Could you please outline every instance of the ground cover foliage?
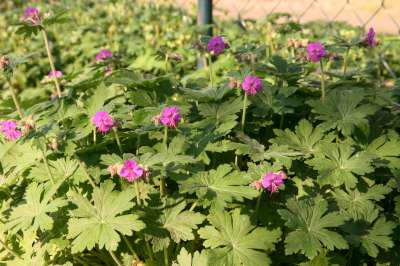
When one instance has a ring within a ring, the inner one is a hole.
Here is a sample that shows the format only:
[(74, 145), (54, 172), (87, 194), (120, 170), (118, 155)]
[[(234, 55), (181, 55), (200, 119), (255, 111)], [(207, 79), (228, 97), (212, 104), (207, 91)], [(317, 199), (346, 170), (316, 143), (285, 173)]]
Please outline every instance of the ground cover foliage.
[[(398, 265), (400, 260), (400, 169), (399, 104), (400, 73), (398, 36), (378, 35), (340, 23), (330, 25), (320, 22), (299, 25), (286, 14), (274, 14), (257, 21), (215, 21), (213, 39), (203, 36), (204, 28), (196, 27), (196, 18), (170, 5), (120, 1), (66, 1), (51, 5), (37, 0), (29, 10), (25, 1), (3, 4), (0, 16), (1, 89), (0, 94), (0, 256), (3, 265), (171, 265), (178, 266), (233, 265)], [(197, 59), (201, 56), (206, 67), (197, 69)]]

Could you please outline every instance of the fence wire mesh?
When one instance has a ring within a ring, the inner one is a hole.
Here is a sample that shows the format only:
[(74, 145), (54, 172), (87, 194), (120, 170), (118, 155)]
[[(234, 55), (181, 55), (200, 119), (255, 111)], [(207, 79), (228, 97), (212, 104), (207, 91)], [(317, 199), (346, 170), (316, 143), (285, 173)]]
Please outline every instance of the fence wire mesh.
[[(314, 20), (324, 20), (329, 22), (344, 21), (356, 26), (366, 27), (373, 26), (380, 32), (395, 33), (400, 33), (400, 0), (213, 0), (214, 15), (221, 18), (260, 19), (271, 13), (282, 12), (291, 14), (296, 21), (301, 22), (306, 22)], [(197, 0), (153, 0), (153, 2), (168, 2), (192, 11), (196, 10)]]

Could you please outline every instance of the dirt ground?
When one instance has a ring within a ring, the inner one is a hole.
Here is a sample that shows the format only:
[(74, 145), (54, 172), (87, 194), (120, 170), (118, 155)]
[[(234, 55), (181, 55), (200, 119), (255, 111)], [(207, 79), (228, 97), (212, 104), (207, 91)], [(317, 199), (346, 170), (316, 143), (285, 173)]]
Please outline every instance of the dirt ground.
[[(373, 26), (377, 31), (391, 33), (400, 33), (400, 0), (305, 0), (214, 0), (214, 14), (223, 17), (234, 17), (240, 15), (244, 18), (261, 18), (272, 11), (277, 12), (287, 12), (299, 18), (300, 22), (305, 22), (313, 20), (333, 20), (346, 21), (354, 25), (365, 25), (366, 27)], [(196, 7), (198, 0), (175, 0), (175, 4), (191, 9), (193, 12)]]

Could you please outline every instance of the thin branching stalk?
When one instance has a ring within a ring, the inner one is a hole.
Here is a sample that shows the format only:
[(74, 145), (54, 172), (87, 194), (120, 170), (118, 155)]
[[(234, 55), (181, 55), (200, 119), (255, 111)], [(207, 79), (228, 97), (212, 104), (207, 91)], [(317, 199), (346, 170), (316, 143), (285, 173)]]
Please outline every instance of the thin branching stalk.
[(95, 146), (97, 143), (97, 133), (95, 128), (93, 131), (93, 142)]
[(349, 46), (346, 50), (346, 52), (344, 56), (343, 67), (343, 75), (346, 75), (348, 63), (349, 55), (350, 51), (350, 47)]
[(55, 180), (49, 166), (46, 154), (44, 149), (41, 144), (41, 142), (39, 146), (41, 152), (43, 161), (45, 165), (46, 171), (53, 185), (54, 183), (55, 185)]
[(134, 183), (136, 195), (136, 200), (139, 207), (141, 205), (140, 194), (139, 190), (138, 181), (135, 181)]
[(248, 98), (247, 93), (244, 93), (243, 106), (243, 110), (241, 124), (241, 128), (243, 132), (244, 130), (245, 124), (246, 114), (247, 106), (247, 102)]
[(324, 102), (325, 100), (325, 78), (323, 62), (324, 61), (320, 60), (320, 64), (321, 78), (321, 101)]
[(90, 175), (87, 171), (87, 169), (85, 165), (78, 159), (78, 161), (80, 166), (84, 171), (86, 175), (89, 182), (93, 189), (97, 187), (96, 186)]
[(139, 259), (138, 255), (137, 254), (134, 250), (132, 246), (129, 241), (125, 235), (121, 234), (122, 237), (124, 241), (128, 247), (128, 248), (130, 251), (133, 257), (136, 257), (134, 258)]
[(108, 253), (109, 252), (111, 256), (115, 263), (119, 266), (123, 266), (123, 264), (121, 263), (113, 252), (114, 251), (110, 251), (109, 249)]
[(196, 200), (191, 206), (189, 210), (189, 211), (193, 211), (197, 205), (198, 201)]
[(145, 245), (147, 250), (147, 252), (149, 256), (152, 261), (154, 260), (153, 253), (153, 252), (150, 246), (148, 241), (145, 241)]
[(206, 57), (208, 58), (208, 64), (209, 76), (212, 89), (214, 86), (213, 72), (212, 63), (212, 59), (211, 55)]
[(18, 259), (22, 259), (20, 255), (19, 255), (14, 251), (10, 248), (9, 248), (7, 244), (0, 239), (0, 243), (9, 253), (15, 257), (20, 258)]
[(163, 252), (164, 254), (164, 262), (165, 266), (168, 266), (169, 264), (169, 260), (168, 247), (164, 248)]
[(261, 199), (263, 194), (263, 190), (262, 189), (257, 199), (255, 210), (255, 216), (258, 221), (258, 216), (260, 205)]
[[(165, 195), (166, 194), (166, 190), (165, 179), (166, 177), (161, 176), (160, 179), (160, 195), (161, 197)], [(163, 145), (165, 149), (166, 152), (168, 148), (168, 127), (166, 126), (165, 125), (164, 130)]]
[(56, 73), (56, 69), (54, 63), (54, 62), (50, 48), (49, 44), (48, 39), (47, 33), (45, 29), (42, 29), (42, 34), (45, 45), (46, 50), (48, 58), (52, 73), (54, 74), (53, 77), (56, 88), (56, 93), (59, 98), (61, 98), (61, 90), (60, 85), (58, 79), (55, 74)]
[(117, 143), (117, 145), (121, 154), (123, 154), (123, 151), (120, 140), (118, 133), (117, 128), (113, 127), (114, 136)]
[(19, 102), (16, 91), (15, 91), (13, 86), (10, 81), (8, 83), (10, 92), (15, 106), (17, 112), (21, 120), (24, 116), (21, 108)]

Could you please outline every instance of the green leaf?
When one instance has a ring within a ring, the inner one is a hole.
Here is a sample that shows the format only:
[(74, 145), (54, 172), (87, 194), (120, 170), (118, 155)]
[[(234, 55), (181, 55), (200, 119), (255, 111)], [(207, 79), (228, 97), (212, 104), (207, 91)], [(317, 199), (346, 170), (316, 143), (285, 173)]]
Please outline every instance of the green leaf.
[(349, 233), (348, 239), (351, 243), (356, 246), (361, 246), (362, 250), (372, 257), (377, 257), (379, 253), (379, 248), (386, 250), (393, 247), (394, 244), (390, 236), (397, 225), (396, 223), (390, 221), (386, 221), (385, 217), (380, 217), (375, 221), (371, 227), (367, 224), (362, 222), (347, 224), (342, 228)]
[(170, 242), (170, 238), (177, 243), (184, 241), (193, 240), (195, 237), (193, 231), (197, 229), (199, 224), (203, 222), (205, 218), (202, 214), (190, 211), (184, 211), (186, 204), (185, 200), (168, 198), (163, 205), (145, 209), (145, 219), (148, 226), (144, 231), (144, 233), (152, 238), (153, 250), (157, 252), (167, 247)]
[(361, 192), (357, 189), (349, 190), (346, 192), (340, 189), (335, 189), (332, 193), (336, 200), (341, 211), (347, 215), (354, 220), (358, 220), (363, 219), (368, 221), (371, 217), (371, 209), (374, 209), (376, 207), (374, 201), (379, 201), (385, 198), (385, 195), (391, 192), (391, 188), (383, 185), (375, 185), (370, 188), (365, 192)]
[(286, 146), (295, 151), (300, 152), (306, 157), (308, 157), (319, 151), (319, 147), (318, 145), (324, 138), (327, 142), (331, 142), (334, 137), (332, 133), (326, 137), (325, 130), (320, 127), (313, 128), (312, 124), (309, 121), (302, 119), (296, 127), (294, 132), (288, 129), (282, 130), (278, 129), (274, 129), (274, 132), (277, 137), (271, 140), (271, 143), (281, 146), (285, 145)]
[(203, 250), (201, 253), (197, 251), (192, 255), (183, 247), (182, 247), (180, 252), (178, 256), (177, 257), (177, 261), (172, 264), (172, 266), (206, 266), (210, 265), (209, 258), (207, 250)]
[(63, 180), (60, 180), (59, 182), (53, 185), (48, 184), (47, 186), (44, 184), (31, 183), (27, 188), (24, 197), (25, 203), (19, 205), (13, 209), (9, 218), (9, 221), (6, 226), (13, 234), (21, 230), (25, 231), (28, 230), (36, 231), (38, 228), (42, 231), (51, 230), (53, 226), (53, 220), (49, 214), (56, 212), (61, 207), (66, 206), (67, 201), (62, 198), (53, 198), (53, 197)]
[(377, 138), (370, 143), (365, 149), (366, 152), (372, 155), (378, 159), (374, 160), (374, 164), (378, 167), (380, 166), (392, 168), (396, 169), (400, 169), (400, 150), (397, 148), (400, 147), (400, 140), (398, 136), (388, 136), (384, 135)]
[(221, 207), (225, 207), (227, 203), (233, 202), (234, 200), (242, 202), (245, 199), (252, 199), (259, 195), (255, 189), (249, 187), (249, 181), (244, 178), (242, 173), (238, 171), (232, 171), (231, 166), (224, 164), (219, 166), (216, 170), (212, 170), (208, 172), (200, 172), (185, 180), (180, 182), (182, 193), (195, 193), (198, 198), (206, 201), (205, 205), (212, 203), (216, 206)]
[(387, 250), (395, 245), (391, 239), (390, 235), (392, 234), (393, 230), (397, 225), (394, 222), (388, 221), (383, 217), (377, 220), (367, 234), (361, 237), (361, 243), (362, 247), (366, 250), (369, 255), (376, 258), (379, 252), (378, 247), (383, 248), (381, 249)]
[(362, 104), (364, 96), (361, 92), (354, 90), (356, 91), (332, 91), (326, 98), (324, 102), (317, 100), (313, 100), (308, 102), (312, 108), (312, 112), (317, 114), (317, 119), (324, 122), (320, 125), (326, 129), (336, 129), (341, 132), (346, 136), (349, 136), (354, 130), (355, 126), (363, 128), (362, 127), (368, 124), (367, 116), (374, 114), (377, 110), (377, 107), (371, 104)]
[(274, 244), (279, 240), (281, 233), (279, 229), (270, 231), (265, 228), (255, 226), (251, 224), (249, 216), (245, 215), (241, 215), (239, 209), (235, 209), (231, 214), (227, 212), (222, 212), (214, 209), (207, 218), (211, 224), (200, 229), (199, 234), (201, 238), (205, 239), (203, 246), (212, 249), (213, 257), (213, 265), (227, 265), (262, 266), (269, 265), (271, 262), (267, 252), (274, 250)]
[(96, 112), (100, 111), (103, 107), (105, 102), (114, 95), (113, 90), (112, 91), (110, 87), (106, 87), (103, 83), (98, 86), (98, 87), (95, 94), (90, 98), (86, 104), (87, 116), (92, 117)]
[(104, 247), (108, 250), (116, 250), (120, 241), (120, 237), (118, 233), (125, 235), (132, 235), (133, 231), (139, 231), (145, 227), (145, 224), (139, 220), (137, 215), (133, 214), (123, 214), (133, 207), (132, 200), (134, 196), (131, 190), (127, 189), (121, 192), (113, 191), (114, 185), (112, 181), (108, 180), (101, 184), (100, 188), (94, 188), (92, 196), (92, 201), (90, 201), (78, 192), (72, 191), (68, 191), (68, 197), (78, 208), (71, 211), (72, 218), (68, 220), (68, 238), (73, 239), (72, 244), (72, 253), (82, 252), (86, 249), (91, 250), (97, 244), (100, 249)]
[(322, 186), (328, 184), (337, 187), (345, 183), (346, 188), (353, 188), (359, 182), (354, 174), (361, 175), (375, 171), (371, 164), (372, 157), (364, 152), (354, 152), (353, 148), (347, 143), (336, 144), (330, 143), (326, 143), (320, 147), (320, 153), (315, 155), (316, 157), (305, 162), (319, 172), (318, 181)]
[(199, 112), (209, 123), (216, 124), (221, 124), (232, 121), (237, 119), (238, 116), (236, 114), (241, 110), (243, 106), (241, 98), (236, 97), (231, 100), (226, 101), (221, 103), (207, 103), (199, 104)]
[(278, 210), (279, 215), (286, 221), (285, 224), (293, 231), (288, 234), (285, 240), (285, 249), (287, 255), (298, 253), (304, 254), (306, 256), (310, 259), (312, 259), (322, 252), (324, 247), (330, 250), (334, 250), (335, 248), (342, 249), (348, 248), (348, 245), (341, 235), (333, 231), (327, 229), (337, 227), (343, 224), (345, 220), (338, 212), (331, 212), (327, 213), (328, 209), (328, 204), (325, 200), (318, 198), (313, 201), (309, 200), (304, 200), (298, 201), (293, 199), (289, 199), (286, 205), (288, 209), (282, 209)]

